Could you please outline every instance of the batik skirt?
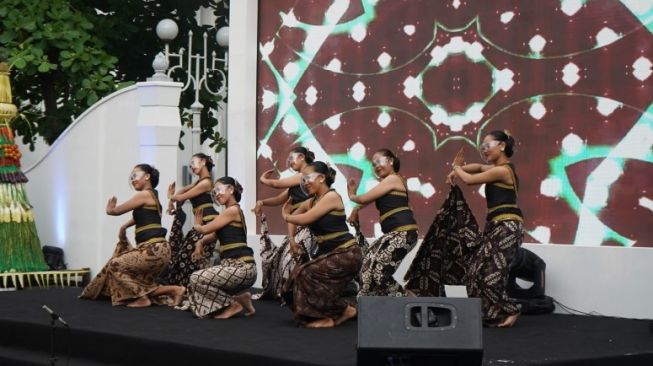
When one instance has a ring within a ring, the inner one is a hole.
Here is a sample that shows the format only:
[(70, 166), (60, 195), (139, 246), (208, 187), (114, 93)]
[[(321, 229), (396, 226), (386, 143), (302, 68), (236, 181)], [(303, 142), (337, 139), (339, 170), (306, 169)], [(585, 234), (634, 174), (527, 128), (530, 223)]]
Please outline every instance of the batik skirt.
[(256, 265), (252, 262), (246, 262), (239, 259), (226, 258), (221, 260), (219, 265), (197, 271), (191, 274), (188, 289), (188, 304), (190, 309), (196, 317), (201, 318), (211, 317), (218, 314), (219, 311), (229, 306), (234, 301), (232, 297), (250, 288), (256, 282)]
[(204, 236), (193, 228), (184, 236), (182, 229), (187, 215), (180, 208), (176, 211), (169, 237), (169, 241), (171, 248), (171, 262), (161, 275), (159, 280), (162, 284), (171, 285), (187, 286), (189, 281), (190, 275), (196, 271), (208, 267), (217, 241), (204, 244), (203, 257), (198, 261), (192, 261), (191, 256), (195, 249), (195, 244)]
[(523, 240), (522, 222), (514, 220), (493, 222), (487, 222), (484, 231), (480, 232), (478, 225), (459, 188), (454, 186), (436, 216), (405, 278), (407, 282), (406, 288), (420, 296), (444, 296), (444, 285), (465, 285), (469, 296), (481, 298), (484, 324), (490, 326), (501, 322), (508, 316), (518, 313), (519, 309), (514, 301), (507, 296), (506, 287), (510, 264)]
[(261, 215), (260, 221), (262, 234), (260, 238), (262, 266), (262, 280), (263, 292), (257, 295), (256, 298), (271, 299), (281, 299), (281, 294), (285, 283), (290, 277), (295, 267), (299, 264), (306, 262), (310, 257), (309, 253), (314, 253), (316, 244), (314, 236), (306, 226), (298, 226), (295, 232), (295, 240), (303, 253), (297, 256), (293, 256), (290, 251), (289, 238), (285, 237), (280, 246), (274, 245), (270, 238), (267, 220), (265, 215)]
[(365, 250), (362, 267), (359, 278), (361, 287), (358, 296), (405, 296), (404, 288), (395, 280), (393, 276), (399, 266), (402, 262), (408, 252), (414, 247), (417, 242), (417, 230), (386, 233), (375, 241)]
[(362, 253), (358, 244), (344, 249), (337, 248), (295, 268), (291, 277), (285, 284), (283, 296), (285, 301), (294, 313), (296, 322), (301, 326), (315, 320), (329, 318), (336, 319), (341, 316), (349, 303), (342, 295), (343, 291), (347, 286), (359, 273), (362, 263)]
[(169, 262), (171, 253), (169, 245), (164, 239), (156, 242), (140, 244), (134, 248), (127, 242), (118, 242), (111, 258), (94, 279), (84, 289), (80, 297), (84, 299), (97, 299), (101, 297), (110, 297), (112, 305), (121, 305), (132, 301), (149, 294), (160, 286), (156, 281), (156, 279)]

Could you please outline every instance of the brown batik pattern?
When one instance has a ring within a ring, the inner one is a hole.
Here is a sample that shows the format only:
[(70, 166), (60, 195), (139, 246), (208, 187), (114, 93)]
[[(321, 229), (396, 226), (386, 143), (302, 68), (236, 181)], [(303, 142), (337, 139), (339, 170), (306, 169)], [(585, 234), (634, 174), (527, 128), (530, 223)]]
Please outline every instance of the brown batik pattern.
[(245, 262), (239, 259), (227, 258), (221, 260), (219, 265), (197, 271), (191, 274), (188, 288), (188, 303), (192, 312), (199, 318), (203, 318), (215, 315), (219, 311), (231, 304), (235, 295), (251, 287), (254, 283), (256, 279), (256, 265), (252, 262)]
[(79, 298), (96, 299), (100, 297), (110, 297), (113, 305), (120, 305), (148, 294), (160, 286), (155, 280), (169, 262), (171, 253), (169, 244), (164, 240), (158, 242), (142, 244), (134, 248), (127, 242), (119, 242), (112, 257), (93, 280), (85, 288)]
[(303, 325), (314, 320), (328, 318), (337, 319), (349, 304), (341, 295), (345, 288), (359, 273), (362, 263), (362, 253), (358, 245), (343, 249), (335, 249), (297, 267), (284, 288), (283, 298), (295, 314), (295, 320), (298, 324)]
[(204, 235), (192, 228), (184, 237), (182, 229), (187, 215), (179, 208), (176, 212), (169, 236), (169, 241), (172, 253), (170, 263), (164, 272), (160, 275), (160, 282), (164, 284), (173, 285), (187, 286), (189, 281), (190, 275), (196, 271), (208, 267), (217, 241), (204, 244), (204, 250), (202, 259), (198, 261), (194, 261), (190, 258), (195, 249), (196, 244)]
[(308, 253), (314, 252), (316, 243), (314, 236), (307, 227), (298, 226), (295, 232), (295, 240), (302, 250), (304, 254), (294, 258), (290, 252), (290, 247), (288, 237), (285, 237), (280, 246), (274, 245), (269, 236), (268, 224), (265, 216), (263, 213), (260, 218), (262, 234), (260, 238), (262, 266), (262, 280), (263, 292), (255, 297), (257, 298), (274, 299), (280, 299), (284, 284), (290, 277), (294, 269), (297, 265), (308, 261)]
[(481, 297), (484, 322), (490, 324), (501, 321), (505, 317), (519, 312), (518, 306), (507, 296), (505, 290), (510, 264), (523, 238), (521, 221), (488, 222), (483, 233), (480, 233), (478, 225), (459, 187), (454, 185), (435, 218), (414, 260), (405, 277), (407, 283), (405, 287), (419, 296), (444, 296), (444, 285), (466, 285), (469, 297)]
[(417, 231), (410, 231), (394, 232), (394, 231), (385, 234), (372, 243), (365, 252), (362, 267), (360, 274), (360, 290), (357, 296), (405, 296), (404, 288), (394, 279), (393, 275), (407, 254), (414, 246), (417, 242)]

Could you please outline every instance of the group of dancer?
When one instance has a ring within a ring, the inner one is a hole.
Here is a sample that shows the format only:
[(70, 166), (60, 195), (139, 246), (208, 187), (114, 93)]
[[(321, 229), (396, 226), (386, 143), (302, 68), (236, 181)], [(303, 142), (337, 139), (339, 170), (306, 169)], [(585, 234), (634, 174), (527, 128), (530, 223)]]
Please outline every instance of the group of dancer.
[[(400, 160), (391, 150), (379, 149), (371, 158), (379, 183), (369, 191), (358, 194), (355, 180), (348, 180), (348, 199), (358, 205), (347, 219), (342, 198), (332, 187), (337, 172), (327, 164), (316, 160), (314, 154), (304, 147), (293, 148), (286, 163), (296, 174), (285, 178), (273, 178), (274, 170), (265, 172), (260, 179), (261, 184), (280, 190), (278, 195), (256, 201), (253, 211), (261, 220), (261, 250), (263, 290), (257, 297), (279, 300), (292, 310), (297, 324), (313, 328), (333, 327), (357, 316), (356, 297), (346, 292), (358, 283), (356, 296), (444, 296), (444, 284), (465, 284), (470, 297), (481, 297), (484, 325), (509, 328), (517, 319), (520, 310), (505, 292), (510, 263), (522, 241), (522, 216), (517, 204), (518, 181), (513, 164), (509, 162), (516, 142), (505, 131), (493, 131), (484, 138), (479, 150), (487, 164), (464, 164), (463, 149), (453, 159), (451, 172), (446, 178), (452, 189), (436, 216), (405, 277), (405, 286), (392, 277), (407, 254), (418, 244), (418, 229), (408, 198), (409, 193), (405, 179), (399, 175)], [(162, 208), (157, 196), (158, 171), (147, 164), (136, 165), (129, 179), (137, 193), (123, 204), (117, 206), (115, 196), (108, 201), (106, 213), (118, 216), (131, 211), (133, 218), (121, 227), (117, 246), (110, 260), (82, 293), (81, 298), (94, 299), (108, 296), (114, 305), (145, 307), (157, 302), (192, 312), (196, 317), (226, 319), (240, 313), (251, 317), (255, 312), (250, 289), (258, 276), (253, 251), (247, 244), (247, 231), (242, 210), (239, 205), (243, 187), (232, 177), (222, 177), (211, 183), (210, 172), (213, 164), (209, 155), (195, 154), (191, 163), (192, 172), (199, 177), (195, 183), (176, 191), (174, 183), (169, 186), (167, 212), (175, 217), (168, 241), (161, 223)], [(481, 232), (456, 183), (457, 179), (469, 185), (484, 184), (488, 210), (486, 228)], [(359, 229), (357, 213), (371, 202), (376, 206), (383, 235), (368, 245)], [(273, 244), (268, 233), (263, 206), (281, 206), (281, 216), (287, 224), (288, 234), (279, 247)], [(185, 236), (182, 231), (186, 216), (180, 206), (188, 199), (192, 203), (195, 225)], [(125, 234), (127, 228), (135, 225), (137, 246), (130, 245)], [(215, 266), (209, 262), (216, 247), (220, 257)], [(220, 214), (214, 209), (214, 203), (224, 207)], [(348, 223), (356, 228), (356, 236), (350, 233)]]

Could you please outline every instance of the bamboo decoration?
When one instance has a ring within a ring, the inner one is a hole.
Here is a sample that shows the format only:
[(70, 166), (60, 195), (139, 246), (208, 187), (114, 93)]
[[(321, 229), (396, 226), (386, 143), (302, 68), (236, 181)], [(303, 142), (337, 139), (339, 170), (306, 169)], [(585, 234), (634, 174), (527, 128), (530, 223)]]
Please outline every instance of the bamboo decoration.
[(12, 97), (8, 65), (0, 62), (0, 273), (15, 272), (44, 271), (48, 268), (43, 257), (32, 211), (32, 207), (28, 200), (24, 185), (28, 180), (20, 168), (20, 152), (16, 144), (10, 122), (17, 115), (17, 108), (12, 102)]

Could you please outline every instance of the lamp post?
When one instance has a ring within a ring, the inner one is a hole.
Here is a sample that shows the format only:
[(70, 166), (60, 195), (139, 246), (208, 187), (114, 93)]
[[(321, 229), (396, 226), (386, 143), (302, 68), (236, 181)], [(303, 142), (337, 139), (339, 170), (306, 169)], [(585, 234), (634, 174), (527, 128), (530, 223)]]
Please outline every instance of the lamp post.
[[(149, 80), (156, 81), (170, 81), (172, 72), (176, 70), (185, 70), (187, 77), (181, 92), (186, 90), (192, 85), (195, 95), (194, 101), (190, 107), (192, 115), (192, 124), (191, 153), (200, 152), (200, 115), (204, 106), (199, 100), (200, 89), (204, 88), (207, 92), (215, 96), (222, 94), (226, 88), (227, 78), (225, 72), (228, 68), (228, 51), (223, 58), (216, 57), (215, 51), (207, 55), (207, 45), (208, 33), (203, 33), (203, 48), (202, 53), (192, 53), (193, 37), (193, 31), (188, 31), (188, 49), (181, 48), (175, 53), (170, 53), (169, 42), (175, 39), (178, 33), (178, 25), (171, 19), (163, 19), (157, 24), (156, 29), (157, 36), (166, 43), (164, 53), (159, 53), (155, 58), (153, 65), (155, 73)], [(229, 27), (222, 27), (217, 31), (216, 40), (221, 47), (228, 47)], [(219, 90), (212, 90), (207, 79), (213, 74), (220, 75), (222, 81)], [(219, 63), (225, 64), (222, 69), (218, 68)], [(169, 68), (171, 61), (176, 64)]]

